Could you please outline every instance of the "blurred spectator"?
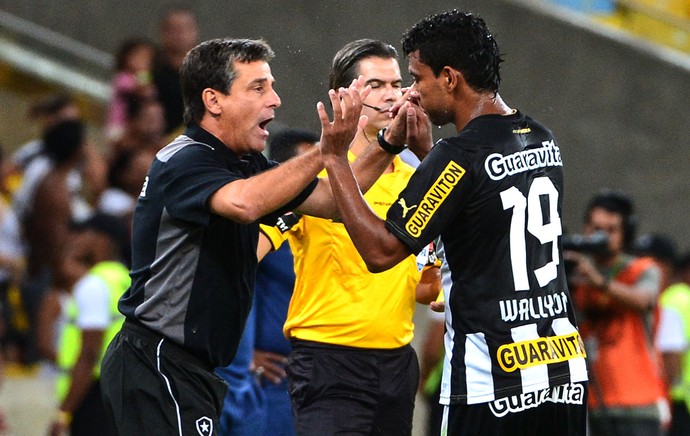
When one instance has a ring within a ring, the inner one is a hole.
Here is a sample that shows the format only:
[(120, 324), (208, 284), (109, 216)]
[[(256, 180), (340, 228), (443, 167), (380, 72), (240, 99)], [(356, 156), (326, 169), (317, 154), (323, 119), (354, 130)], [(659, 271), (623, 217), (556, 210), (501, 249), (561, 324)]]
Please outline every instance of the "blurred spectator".
[(632, 200), (623, 193), (605, 190), (590, 199), (585, 215), (584, 235), (591, 235), (596, 232), (604, 232), (608, 237), (608, 249), (606, 253), (589, 256), (572, 251), (563, 252), (565, 258), (576, 264), (572, 281), (574, 285), (573, 294), (577, 309), (581, 312), (581, 331), (586, 347), (590, 367), (589, 418), (591, 435), (612, 435), (649, 436), (662, 434), (662, 419), (668, 415), (658, 355), (654, 346), (653, 323), (656, 303), (661, 287), (661, 272), (652, 259), (635, 257), (627, 253), (634, 239), (636, 225)]
[(318, 142), (319, 138), (316, 134), (306, 130), (293, 128), (288, 128), (271, 135), (268, 150), (268, 155), (269, 159), (282, 163), (295, 156), (300, 155), (314, 146)]
[[(13, 174), (21, 179), (21, 174), (35, 158), (42, 155), (43, 151), (43, 140), (42, 136), (46, 130), (63, 120), (79, 118), (79, 109), (74, 100), (68, 95), (57, 93), (48, 96), (38, 101), (29, 108), (28, 117), (38, 124), (41, 136), (22, 145), (12, 154), (10, 162), (13, 167)], [(15, 180), (15, 185), (20, 181)]]
[(131, 95), (126, 98), (127, 104), (127, 108), (126, 121), (120, 138), (110, 144), (110, 148), (111, 158), (116, 160), (120, 154), (134, 151), (147, 149), (155, 152), (161, 149), (165, 143), (164, 131), (165, 123), (163, 108), (157, 100), (150, 98), (144, 98)]
[(130, 238), (132, 226), (132, 218), (137, 199), (142, 189), (148, 170), (154, 159), (155, 153), (149, 149), (142, 149), (120, 154), (115, 161), (111, 163), (108, 172), (108, 186), (99, 199), (97, 206), (98, 211), (118, 218), (123, 222), (127, 231), (127, 239), (122, 243), (123, 261), (129, 268), (131, 261), (131, 243)]
[[(37, 309), (46, 290), (52, 283), (60, 287), (59, 266), (66, 247), (70, 222), (82, 220), (90, 214), (89, 206), (84, 199), (73, 193), (70, 184), (70, 179), (83, 163), (85, 154), (85, 135), (83, 122), (76, 120), (66, 120), (55, 125), (44, 134), (45, 155), (48, 160), (48, 171), (36, 184), (34, 194), (25, 211), (21, 214), (22, 230), (27, 246), (27, 270), (22, 286), (22, 298), (29, 316), (30, 323), (35, 324), (37, 317)], [(30, 331), (27, 360), (31, 361), (35, 358), (33, 345), (36, 338)]]
[(61, 330), (56, 360), (60, 372), (57, 380), (56, 391), (59, 406), (50, 430), (51, 436), (57, 436), (68, 433), (73, 436), (108, 435), (115, 434), (114, 429), (105, 426), (105, 414), (98, 381), (100, 370), (100, 362), (107, 345), (119, 330), (124, 319), (117, 309), (117, 301), (130, 285), (129, 270), (122, 262), (121, 244), (125, 238), (125, 230), (122, 221), (109, 215), (96, 214), (76, 229), (85, 250), (78, 255), (89, 269), (76, 283), (62, 307), (64, 322)]
[(662, 354), (672, 405), (672, 419), (667, 435), (672, 436), (690, 435), (690, 252), (683, 255), (677, 260), (674, 283), (664, 290), (660, 299), (661, 315), (656, 340), (657, 346)]
[[(267, 254), (258, 266), (255, 289), (256, 333), (253, 362), (264, 396), (262, 415), (266, 423), (264, 431), (260, 435), (270, 436), (275, 435), (286, 436), (295, 434), (291, 403), (285, 367), (291, 347), (283, 332), (283, 325), (286, 321), (288, 309), (295, 282), (294, 261), (289, 243), (284, 243), (275, 251)], [(313, 147), (320, 140), (317, 134), (299, 129), (286, 129), (273, 136), (270, 142), (268, 158), (280, 162), (284, 162), (292, 157), (300, 155)]]
[(196, 17), (192, 11), (183, 7), (176, 7), (166, 11), (159, 23), (159, 32), (160, 44), (158, 56), (153, 71), (153, 79), (159, 99), (165, 110), (165, 134), (171, 134), (183, 126), (183, 116), (184, 108), (180, 80), (180, 68), (187, 52), (197, 44), (199, 38)]
[(671, 397), (671, 425), (668, 431), (667, 436), (690, 435), (690, 251), (678, 258), (676, 266), (676, 279), (674, 283), (664, 290), (660, 300), (661, 314), (657, 336), (657, 345), (662, 354)]
[[(0, 344), (0, 389), (2, 389), (4, 380), (5, 371), (5, 367), (4, 350), (2, 344)], [(8, 429), (4, 411), (3, 409), (0, 409), (0, 435), (5, 433)], [(0, 337), (4, 336), (4, 328), (6, 325), (6, 319), (3, 315), (4, 311), (0, 309)], [(3, 304), (0, 302), (0, 306)]]
[[(293, 258), (288, 244), (284, 243), (279, 249), (266, 255), (258, 264), (253, 304), (241, 341), (234, 359), (228, 367), (216, 369), (217, 374), (227, 381), (230, 386), (226, 395), (220, 421), (221, 425), (220, 436), (244, 435), (249, 428), (255, 436), (285, 436), (294, 434), (294, 425), (284, 366), (291, 346), (282, 331), (295, 281)], [(272, 136), (268, 149), (268, 159), (283, 162), (311, 148), (320, 139), (316, 134), (300, 129), (285, 129)], [(266, 250), (271, 249), (266, 240)]]
[(427, 415), (425, 428), (427, 436), (441, 436), (441, 424), (444, 407), (440, 402), (441, 381), (445, 351), (444, 347), (445, 317), (443, 312), (430, 311), (427, 329), (422, 345), (420, 353), (420, 392), (426, 404)]
[(231, 363), (225, 367), (219, 367), (214, 370), (217, 375), (227, 382), (228, 386), (220, 415), (218, 432), (219, 436), (231, 436), (258, 435), (262, 434), (267, 423), (266, 418), (262, 413), (262, 406), (264, 399), (258, 381), (254, 376), (251, 366), (256, 323), (256, 311), (253, 307), (249, 313), (246, 324), (233, 359)]
[(640, 236), (635, 241), (633, 247), (633, 253), (639, 256), (645, 256), (653, 258), (656, 262), (662, 273), (662, 291), (668, 287), (674, 279), (676, 262), (677, 251), (675, 241), (667, 235), (653, 233), (649, 233)]
[[(28, 142), (18, 148), (11, 157), (8, 173), (10, 190), (13, 194), (12, 204), (20, 221), (30, 206), (37, 186), (51, 168), (51, 160), (46, 156), (44, 144), (44, 136), (47, 131), (62, 121), (79, 119), (79, 108), (71, 97), (61, 94), (56, 94), (39, 101), (30, 108), (29, 117), (38, 123), (41, 131), (41, 137)], [(71, 185), (79, 184), (78, 180), (72, 179)]]
[(155, 156), (154, 152), (149, 149), (129, 151), (119, 154), (115, 160), (111, 163), (108, 172), (108, 186), (99, 199), (97, 210), (107, 214), (129, 218), (133, 211), (138, 197), (141, 191), (148, 170)]
[(138, 38), (132, 38), (124, 41), (118, 49), (115, 58), (115, 72), (111, 87), (112, 93), (106, 120), (106, 137), (111, 141), (119, 139), (123, 133), (127, 119), (128, 96), (146, 97), (150, 98), (155, 95), (155, 88), (152, 82), (152, 70), (156, 52), (154, 44), (146, 39)]
[[(20, 235), (20, 225), (8, 200), (5, 196), (0, 196), (0, 320), (4, 321), (0, 331), (0, 346), (5, 357), (12, 361), (17, 360), (22, 341), (22, 335), (28, 327), (25, 313), (21, 303), (19, 288), (25, 263), (23, 246)], [(4, 157), (4, 152), (0, 146), (0, 168), (5, 168), (8, 162)]]

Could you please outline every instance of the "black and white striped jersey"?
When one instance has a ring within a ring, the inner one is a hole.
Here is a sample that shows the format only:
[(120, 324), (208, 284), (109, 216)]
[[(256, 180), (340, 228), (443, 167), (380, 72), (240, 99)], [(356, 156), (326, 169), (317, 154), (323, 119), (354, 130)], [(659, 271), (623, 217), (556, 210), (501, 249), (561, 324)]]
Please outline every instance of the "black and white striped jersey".
[(573, 382), (587, 381), (584, 350), (578, 333), (565, 275), (560, 247), (563, 176), (561, 154), (551, 132), (527, 116), (518, 112), (512, 115), (485, 115), (474, 119), (455, 137), (439, 141), (421, 164), (387, 215), (387, 227), (415, 253), (440, 234), (450, 275), (443, 281), (446, 298), (446, 361), (442, 383), (441, 402), (475, 404)]

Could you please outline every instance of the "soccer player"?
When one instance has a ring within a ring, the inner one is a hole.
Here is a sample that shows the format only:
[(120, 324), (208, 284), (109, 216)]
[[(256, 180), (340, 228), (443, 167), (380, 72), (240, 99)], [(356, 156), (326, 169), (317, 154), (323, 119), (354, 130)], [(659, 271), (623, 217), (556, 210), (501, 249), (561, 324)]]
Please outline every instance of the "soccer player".
[(561, 153), (550, 131), (526, 115), (508, 106), (498, 94), (500, 57), (496, 41), (480, 17), (456, 10), (428, 17), (415, 25), (403, 36), (403, 46), (414, 82), (390, 127), (379, 132), (378, 139), (385, 148), (401, 147), (422, 110), (435, 125), (455, 124), (457, 136), (441, 140), (430, 150), (383, 220), (372, 213), (360, 195), (347, 160), (347, 148), (322, 145), (322, 154), (342, 219), (356, 247), (370, 270), (376, 272), (387, 270), (440, 235), (450, 272), (451, 287), (444, 286), (446, 306), (446, 359), (442, 381), (441, 402), (446, 405), (441, 431), (451, 435), (501, 434), (585, 435), (586, 421), (587, 377), (585, 358), (570, 299), (560, 249), (563, 178)]

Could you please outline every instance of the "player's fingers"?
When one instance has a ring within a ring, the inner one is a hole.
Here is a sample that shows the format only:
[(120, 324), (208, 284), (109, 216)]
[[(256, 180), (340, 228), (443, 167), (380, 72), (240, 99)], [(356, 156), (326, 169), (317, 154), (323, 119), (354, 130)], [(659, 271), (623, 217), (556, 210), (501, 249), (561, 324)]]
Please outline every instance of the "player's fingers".
[(400, 109), (409, 101), (409, 97), (411, 90), (411, 88), (404, 88), (403, 93), (395, 102), (391, 107), (389, 110), (390, 114), (397, 115)]
[(409, 105), (406, 110), (406, 143), (409, 144), (411, 138), (415, 138), (419, 133), (417, 122), (417, 118), (416, 109)]

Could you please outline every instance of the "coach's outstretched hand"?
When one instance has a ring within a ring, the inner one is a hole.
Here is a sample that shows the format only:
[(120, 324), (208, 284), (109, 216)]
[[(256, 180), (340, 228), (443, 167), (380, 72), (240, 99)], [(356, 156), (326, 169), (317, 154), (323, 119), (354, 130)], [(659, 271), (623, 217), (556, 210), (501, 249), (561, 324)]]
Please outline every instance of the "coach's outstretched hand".
[(354, 80), (349, 88), (329, 91), (329, 96), (333, 110), (333, 121), (331, 121), (322, 102), (317, 102), (317, 110), (321, 123), (322, 130), (320, 144), (322, 155), (333, 155), (347, 158), (347, 151), (358, 130), (367, 124), (367, 116), (361, 116), (362, 103), (372, 89), (368, 86), (363, 87), (361, 76)]

